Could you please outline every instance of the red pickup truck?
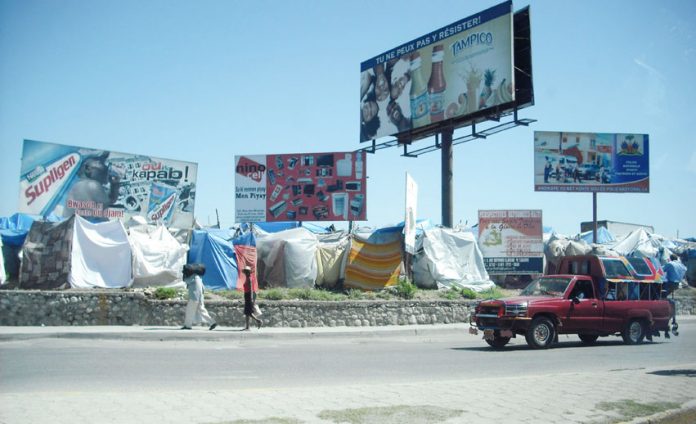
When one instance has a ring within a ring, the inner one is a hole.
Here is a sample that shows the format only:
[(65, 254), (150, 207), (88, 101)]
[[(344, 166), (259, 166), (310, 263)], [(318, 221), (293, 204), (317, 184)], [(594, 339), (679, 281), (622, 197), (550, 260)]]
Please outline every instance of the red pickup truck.
[(592, 344), (601, 336), (620, 335), (627, 344), (641, 343), (647, 336), (650, 340), (655, 332), (669, 330), (669, 321), (673, 313), (673, 306), (660, 296), (662, 283), (660, 279), (639, 279), (625, 258), (594, 256), (569, 256), (562, 259), (555, 275), (547, 275), (534, 280), (521, 292), (519, 297), (481, 301), (470, 316), (470, 332), (476, 334), (482, 329), (485, 342), (495, 348), (503, 348), (513, 336), (524, 335), (528, 344), (533, 348), (547, 348), (557, 341), (558, 334), (577, 334), (582, 342)]

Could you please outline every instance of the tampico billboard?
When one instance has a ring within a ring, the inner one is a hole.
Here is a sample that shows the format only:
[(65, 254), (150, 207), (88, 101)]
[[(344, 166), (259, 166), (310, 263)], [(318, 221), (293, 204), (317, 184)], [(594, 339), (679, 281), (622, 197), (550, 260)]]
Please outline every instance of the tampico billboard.
[(489, 274), (532, 274), (543, 273), (543, 241), (542, 210), (479, 210), (478, 219), (479, 247), (483, 255), (486, 268)]
[(65, 217), (75, 214), (94, 220), (127, 219), (133, 216), (143, 216), (150, 222), (161, 222), (168, 226), (178, 228), (191, 228), (193, 224), (197, 168), (197, 163), (180, 161), (28, 140), (24, 140), (20, 181), (19, 212), (46, 216), (52, 214)]
[(555, 132), (537, 131), (534, 134), (534, 177), (535, 191), (600, 192), (620, 192), (643, 193), (649, 192), (649, 136), (645, 134), (608, 133)]
[(407, 133), (450, 119), (463, 117), (514, 101), (513, 38), (512, 2), (508, 1), (434, 31), (365, 61), (361, 65), (360, 102), (360, 142), (391, 135)]
[(314, 153), (235, 156), (235, 222), (246, 222), (305, 221), (323, 221), (366, 220), (366, 152), (341, 152), (337, 153)]

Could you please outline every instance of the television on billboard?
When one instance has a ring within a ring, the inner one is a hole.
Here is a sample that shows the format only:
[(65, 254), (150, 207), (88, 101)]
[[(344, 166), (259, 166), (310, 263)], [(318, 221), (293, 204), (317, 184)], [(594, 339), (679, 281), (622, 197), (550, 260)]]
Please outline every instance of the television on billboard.
[(534, 181), (535, 191), (589, 192), (642, 193), (649, 193), (649, 138), (648, 134), (616, 133), (552, 132), (537, 130), (534, 134)]
[(513, 69), (513, 25), (512, 2), (508, 1), (433, 31), (363, 62), (361, 66), (360, 91), (360, 142), (391, 135), (403, 136), (411, 139), (420, 138), (430, 128), (437, 127), (445, 121), (459, 121), (463, 118), (479, 115), (484, 116), (489, 111), (512, 104), (515, 99), (515, 73)]
[(366, 220), (366, 152), (337, 152), (332, 153), (313, 153), (235, 156), (235, 222), (245, 222), (314, 221), (353, 221)]
[(478, 244), (483, 256), (486, 269), (489, 274), (543, 274), (543, 241), (542, 210), (479, 210), (478, 219)]
[(24, 140), (21, 167), (19, 203), (19, 212), (44, 216), (53, 215), (68, 217), (76, 214), (93, 221), (128, 219), (134, 216), (141, 216), (151, 223), (161, 222), (170, 227), (189, 228), (193, 227), (197, 169), (196, 163), (139, 155), (28, 140)]

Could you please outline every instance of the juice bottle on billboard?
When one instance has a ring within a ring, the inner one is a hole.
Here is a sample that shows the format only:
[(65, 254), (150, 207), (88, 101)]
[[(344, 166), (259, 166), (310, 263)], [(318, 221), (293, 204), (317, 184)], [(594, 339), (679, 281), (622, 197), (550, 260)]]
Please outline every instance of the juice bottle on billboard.
[(437, 122), (444, 119), (444, 94), (446, 87), (446, 83), (443, 69), (444, 49), (442, 45), (437, 45), (433, 47), (432, 54), (432, 66), (430, 78), (428, 83), (429, 107), (430, 118), (431, 122)]
[(410, 101), (412, 126), (413, 129), (424, 126), (430, 123), (428, 103), (428, 96), (427, 87), (421, 73), (421, 58), (419, 53), (415, 52), (411, 56), (410, 68), (411, 78)]

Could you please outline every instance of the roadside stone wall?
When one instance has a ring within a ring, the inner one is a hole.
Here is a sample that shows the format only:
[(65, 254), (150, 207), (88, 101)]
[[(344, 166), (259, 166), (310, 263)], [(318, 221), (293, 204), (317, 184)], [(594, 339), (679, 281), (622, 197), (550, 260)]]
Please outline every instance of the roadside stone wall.
[[(186, 300), (150, 300), (142, 292), (74, 291), (24, 291), (0, 291), (0, 326), (72, 326), (108, 325), (181, 326), (185, 315)], [(468, 322), (469, 307), (474, 303), (468, 301), (380, 301), (376, 300), (331, 302), (303, 301), (269, 301), (259, 300), (258, 304), (262, 310), (265, 325), (273, 327), (316, 327), (406, 325)], [(224, 301), (206, 301), (206, 307), (221, 326), (243, 326), (243, 301), (239, 300)]]
[[(186, 300), (152, 300), (140, 292), (84, 291), (67, 290), (63, 291), (0, 290), (0, 326), (42, 326), (136, 325), (145, 326), (178, 326), (183, 324), (186, 306)], [(442, 323), (459, 323), (468, 322), (468, 314), (475, 302), (466, 300), (410, 301), (385, 301), (379, 300), (328, 302), (306, 301), (278, 301), (258, 300), (265, 325), (273, 327), (334, 327), (338, 326), (359, 327), (394, 325), (424, 325)], [(244, 321), (242, 300), (206, 301), (206, 307), (221, 326), (242, 326)], [(678, 315), (696, 315), (696, 302), (694, 297), (675, 297)]]

